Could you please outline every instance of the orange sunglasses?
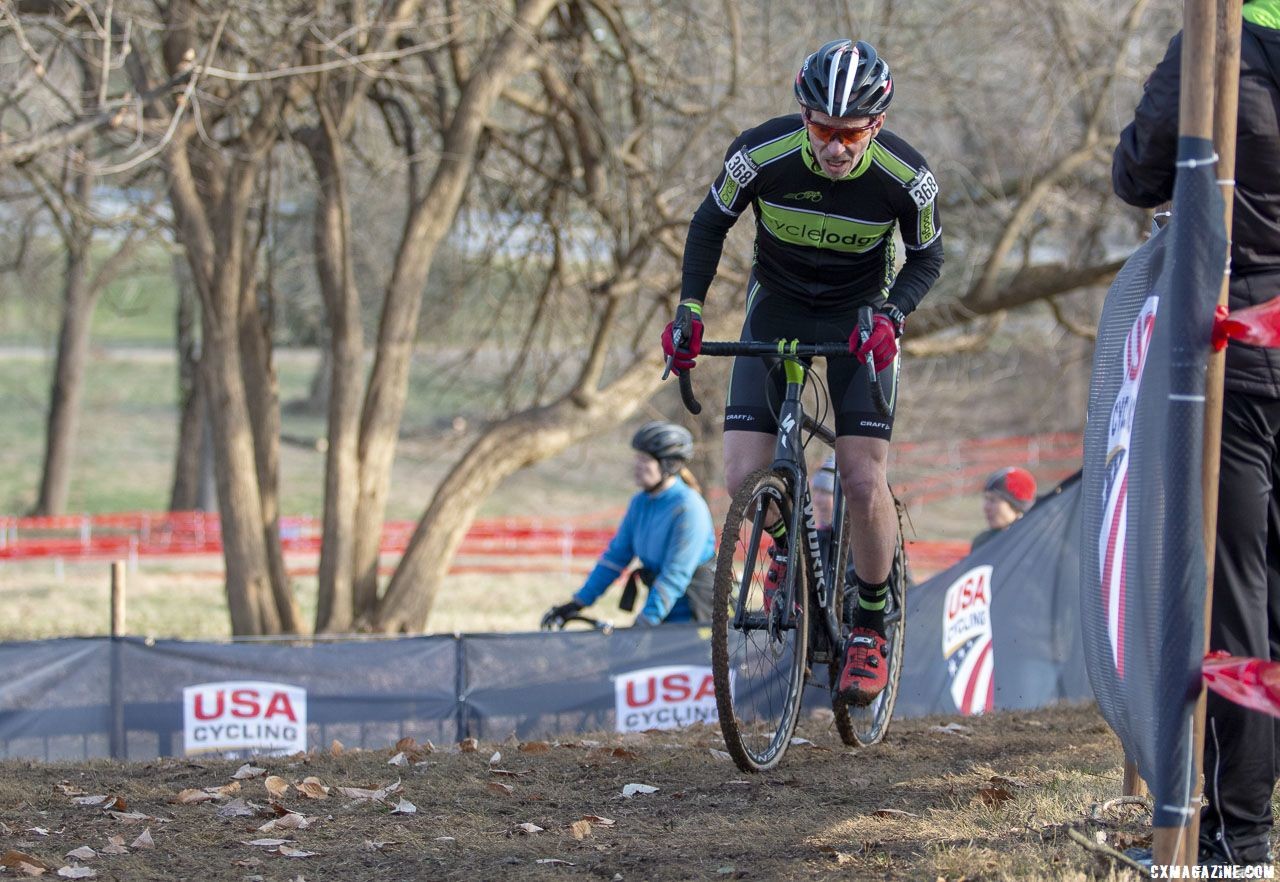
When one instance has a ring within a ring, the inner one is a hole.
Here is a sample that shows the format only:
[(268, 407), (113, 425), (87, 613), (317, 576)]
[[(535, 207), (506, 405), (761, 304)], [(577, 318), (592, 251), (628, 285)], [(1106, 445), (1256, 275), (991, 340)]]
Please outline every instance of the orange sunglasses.
[(835, 140), (848, 147), (852, 147), (870, 138), (881, 125), (881, 119), (877, 118), (867, 125), (856, 127), (837, 127), (821, 124), (812, 120), (810, 111), (806, 109), (803, 115), (804, 121), (811, 131), (823, 142), (829, 142)]

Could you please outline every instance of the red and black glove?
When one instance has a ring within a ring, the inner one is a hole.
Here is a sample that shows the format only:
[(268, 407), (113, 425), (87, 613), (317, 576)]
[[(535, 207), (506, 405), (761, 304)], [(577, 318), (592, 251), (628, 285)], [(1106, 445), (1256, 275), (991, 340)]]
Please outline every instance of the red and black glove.
[[(703, 324), (701, 320), (701, 304), (694, 302), (680, 304), (677, 308), (673, 321), (668, 324), (662, 333), (662, 345), (664, 356), (670, 360), (670, 366), (678, 376), (683, 371), (695, 368), (695, 360), (699, 353), (703, 335)], [(678, 342), (676, 332), (679, 331)]]
[(864, 364), (872, 357), (877, 373), (891, 365), (899, 352), (898, 339), (902, 334), (905, 321), (905, 314), (895, 306), (887, 304), (877, 309), (872, 318), (872, 328), (868, 334), (862, 326), (854, 331), (849, 340), (849, 348)]

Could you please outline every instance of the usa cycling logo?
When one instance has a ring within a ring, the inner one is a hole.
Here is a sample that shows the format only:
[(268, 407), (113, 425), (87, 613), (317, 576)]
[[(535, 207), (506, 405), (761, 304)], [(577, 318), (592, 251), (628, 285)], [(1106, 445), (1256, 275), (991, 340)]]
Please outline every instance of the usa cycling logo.
[(1107, 458), (1104, 480), (1105, 505), (1102, 528), (1097, 538), (1101, 570), (1100, 577), (1102, 607), (1106, 613), (1114, 667), (1119, 677), (1124, 677), (1126, 588), (1125, 571), (1126, 534), (1128, 515), (1128, 485), (1129, 451), (1143, 372), (1153, 333), (1159, 298), (1153, 294), (1147, 300), (1127, 335), (1124, 352), (1124, 376), (1112, 408), (1108, 429)]
[(943, 612), (942, 647), (950, 682), (950, 692), (958, 710), (965, 714), (979, 714), (992, 709), (994, 698), (994, 667), (991, 620), (991, 587), (993, 567), (988, 564), (971, 569), (962, 575), (947, 589)]

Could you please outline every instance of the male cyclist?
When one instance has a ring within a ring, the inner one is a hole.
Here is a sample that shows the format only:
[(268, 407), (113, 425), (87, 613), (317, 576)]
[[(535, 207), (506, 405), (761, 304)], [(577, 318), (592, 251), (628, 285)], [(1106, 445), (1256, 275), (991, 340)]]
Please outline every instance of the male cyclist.
[[(716, 271), (726, 233), (749, 205), (756, 217), (755, 256), (741, 340), (798, 339), (808, 343), (845, 341), (863, 363), (873, 360), (892, 410), (897, 387), (898, 341), (907, 318), (938, 278), (943, 258), (936, 182), (923, 157), (902, 138), (881, 127), (894, 90), (888, 66), (869, 43), (844, 39), (828, 42), (805, 60), (793, 84), (801, 113), (776, 118), (741, 133), (729, 147), (721, 172), (692, 219), (686, 240), (680, 305), (663, 335), (663, 349), (677, 371), (692, 369), (702, 341), (702, 305)], [(878, 413), (858, 362), (833, 359), (828, 366), (828, 383), (834, 407), (842, 488), (851, 516), (859, 526), (853, 536), (856, 592), (849, 592), (844, 616), (852, 629), (844, 649), (836, 702), (868, 705), (888, 683), (884, 614), (898, 526), (886, 469), (893, 418)], [(748, 475), (772, 462), (777, 427), (775, 412), (784, 394), (783, 377), (758, 358), (738, 358), (734, 363), (725, 411), (724, 453), (727, 487), (732, 495)], [(795, 563), (783, 523), (771, 524), (776, 553), (765, 588), (779, 584), (782, 568)], [(859, 306), (875, 305), (873, 331), (860, 340), (856, 320)], [(893, 233), (897, 226), (906, 246), (905, 263), (895, 272)], [(679, 348), (673, 345), (673, 330), (680, 329)]]

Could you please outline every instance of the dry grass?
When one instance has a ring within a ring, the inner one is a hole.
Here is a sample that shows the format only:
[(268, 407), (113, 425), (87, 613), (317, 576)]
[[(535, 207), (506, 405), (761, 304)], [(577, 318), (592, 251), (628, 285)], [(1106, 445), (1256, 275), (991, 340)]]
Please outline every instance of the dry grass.
[[(626, 749), (615, 754), (580, 741), (553, 745), (547, 753), (522, 753), (514, 741), (481, 744), (478, 753), (435, 752), (419, 765), (390, 767), (388, 750), (261, 760), (257, 764), (292, 783), (313, 775), (328, 785), (376, 788), (400, 779), (416, 814), (391, 815), (390, 806), (336, 796), (312, 802), (292, 790), (278, 803), (311, 819), (310, 827), (281, 834), (255, 832), (274, 812), (261, 778), (244, 781), (241, 797), (264, 808), (260, 817), (220, 818), (220, 802), (181, 806), (168, 802), (179, 790), (226, 785), (239, 763), (206, 759), (76, 765), (0, 764), (0, 835), (5, 847), (33, 854), (53, 868), (64, 866), (67, 851), (85, 844), (99, 850), (113, 834), (131, 841), (148, 825), (157, 847), (87, 860), (102, 878), (138, 880), (241, 880), (247, 878), (329, 880), (589, 878), (602, 879), (1095, 879), (1128, 878), (1066, 837), (1068, 827), (1109, 836), (1141, 837), (1145, 814), (1108, 810), (1101, 822), (1088, 820), (1091, 806), (1120, 792), (1119, 744), (1092, 708), (1064, 708), (967, 720), (971, 736), (940, 734), (931, 720), (896, 723), (887, 743), (858, 752), (841, 746), (828, 724), (810, 720), (801, 731), (815, 745), (795, 747), (772, 774), (747, 776), (709, 751), (721, 746), (716, 729), (596, 738)], [(125, 798), (130, 810), (169, 820), (125, 823), (94, 807), (74, 804), (66, 788)], [(244, 841), (275, 835), (313, 856), (292, 859)], [(614, 820), (614, 826), (594, 825), (578, 840), (569, 825), (590, 815)], [(657, 786), (656, 794), (623, 799), (621, 789), (631, 781)], [(535, 824), (542, 832), (522, 833), (519, 824)], [(880, 816), (886, 808), (907, 814)]]

